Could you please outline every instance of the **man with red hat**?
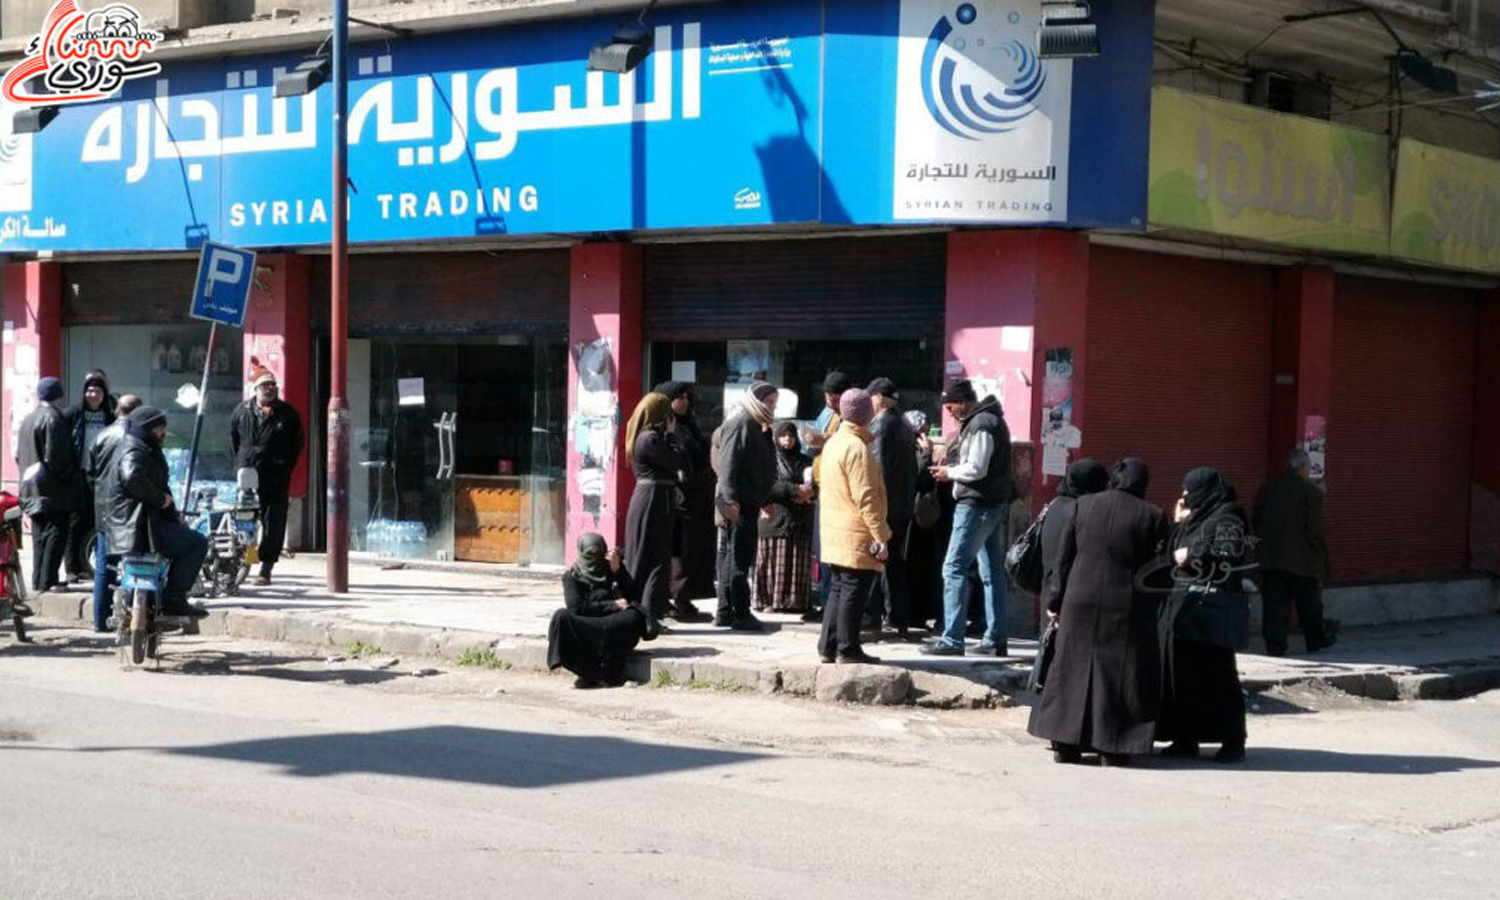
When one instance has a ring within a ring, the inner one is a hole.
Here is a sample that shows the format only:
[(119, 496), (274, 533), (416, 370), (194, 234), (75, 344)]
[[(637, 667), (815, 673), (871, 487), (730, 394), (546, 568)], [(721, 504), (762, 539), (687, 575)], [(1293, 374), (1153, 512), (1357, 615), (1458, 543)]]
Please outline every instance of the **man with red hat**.
[(281, 554), (285, 535), (291, 477), (303, 448), (303, 426), (300, 416), (292, 406), (279, 398), (279, 386), (274, 373), (261, 365), (253, 370), (251, 384), (255, 395), (237, 407), (232, 419), (231, 440), (238, 468), (254, 468), (258, 475), (262, 541), (259, 548), (260, 571), (254, 583), (261, 586), (270, 585), (273, 568)]

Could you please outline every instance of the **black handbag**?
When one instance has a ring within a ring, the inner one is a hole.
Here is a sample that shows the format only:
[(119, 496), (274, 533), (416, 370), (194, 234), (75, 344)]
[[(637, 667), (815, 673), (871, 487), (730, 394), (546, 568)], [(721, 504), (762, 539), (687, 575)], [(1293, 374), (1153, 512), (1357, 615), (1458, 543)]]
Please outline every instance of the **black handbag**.
[(1211, 591), (1187, 591), (1181, 601), (1181, 606), (1173, 622), (1173, 633), (1175, 638), (1237, 651), (1247, 645), (1250, 615), (1248, 595), (1238, 591), (1215, 590)]
[(1041, 543), (1041, 532), (1050, 504), (1041, 511), (1035, 520), (1007, 551), (1004, 564), (1007, 573), (1018, 588), (1033, 595), (1040, 595), (1044, 571)]
[(1057, 619), (1050, 619), (1039, 636), (1037, 653), (1028, 682), (1028, 689), (1039, 695), (1043, 690), (1048, 672), (1055, 656), (1057, 628)]

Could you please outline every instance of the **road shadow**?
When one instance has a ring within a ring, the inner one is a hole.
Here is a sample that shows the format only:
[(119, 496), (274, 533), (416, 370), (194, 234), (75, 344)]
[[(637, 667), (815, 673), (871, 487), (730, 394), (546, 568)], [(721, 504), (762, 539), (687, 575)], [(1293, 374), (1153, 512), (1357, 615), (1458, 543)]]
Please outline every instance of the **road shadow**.
[(652, 646), (644, 648), (640, 648), (637, 652), (647, 657), (660, 659), (665, 658), (693, 658), (712, 657), (720, 655), (722, 651), (715, 647), (703, 646), (660, 647)]
[(379, 684), (411, 676), (407, 673), (389, 669), (361, 668), (358, 662), (347, 662), (344, 667), (305, 669), (294, 666), (324, 662), (322, 657), (303, 655), (283, 655), (214, 650), (188, 650), (181, 652), (163, 654), (164, 667), (154, 671), (194, 676), (250, 676), (311, 683), (335, 683), (351, 685)]
[(301, 736), (165, 749), (170, 754), (279, 766), (289, 775), (314, 778), (350, 774), (372, 774), (528, 789), (665, 774), (747, 762), (763, 758), (764, 754), (652, 744), (602, 736), (570, 736), (455, 726), (436, 726), (385, 731)]
[(1272, 747), (1252, 747), (1248, 748), (1245, 760), (1237, 764), (1222, 765), (1212, 762), (1213, 746), (1206, 747), (1203, 756), (1195, 760), (1171, 759), (1158, 755), (1134, 757), (1133, 764), (1139, 768), (1158, 769), (1208, 768), (1230, 772), (1239, 771), (1284, 773), (1397, 775), (1401, 776), (1446, 774), (1474, 770), (1500, 768), (1500, 761), (1462, 757), (1386, 754), (1375, 753), (1367, 754), (1315, 749)]

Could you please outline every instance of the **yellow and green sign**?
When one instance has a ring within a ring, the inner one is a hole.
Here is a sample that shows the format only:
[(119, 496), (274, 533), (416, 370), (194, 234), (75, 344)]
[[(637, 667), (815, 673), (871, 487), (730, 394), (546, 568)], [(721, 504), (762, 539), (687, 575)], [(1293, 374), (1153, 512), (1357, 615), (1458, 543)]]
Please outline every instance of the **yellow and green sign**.
[(1392, 255), (1409, 260), (1445, 267), (1500, 273), (1500, 160), (1472, 155), (1411, 140), (1401, 141), (1393, 211)]
[(1390, 199), (1386, 142), (1381, 135), (1159, 87), (1153, 93), (1148, 221), (1153, 225), (1259, 240), (1302, 248), (1376, 255), (1389, 253)]

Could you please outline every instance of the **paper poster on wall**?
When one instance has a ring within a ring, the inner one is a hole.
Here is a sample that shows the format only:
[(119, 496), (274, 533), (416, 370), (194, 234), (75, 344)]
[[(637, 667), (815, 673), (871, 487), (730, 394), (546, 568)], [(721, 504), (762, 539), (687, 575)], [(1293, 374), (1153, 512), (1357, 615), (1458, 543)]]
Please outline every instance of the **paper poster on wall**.
[(423, 378), (400, 378), (398, 382), (398, 390), (399, 406), (404, 407), (425, 406), (425, 384)]
[(1045, 373), (1042, 391), (1041, 435), (1043, 478), (1065, 476), (1072, 450), (1081, 447), (1081, 432), (1073, 423), (1072, 385), (1073, 375), (1072, 353), (1070, 348), (1049, 348), (1045, 355)]
[(688, 384), (696, 384), (696, 361), (688, 360), (686, 361), (673, 361), (671, 368), (671, 380)]
[(1310, 479), (1321, 483), (1326, 477), (1326, 445), (1327, 427), (1326, 418), (1322, 416), (1306, 416), (1304, 420), (1302, 447), (1309, 455), (1311, 466)]
[(1068, 217), (1068, 168), (1072, 94), (1072, 61), (1039, 59), (1036, 47), (1042, 0), (977, 0), (956, 4), (950, 0), (901, 0), (895, 127), (894, 219), (1009, 222), (1061, 221)]

